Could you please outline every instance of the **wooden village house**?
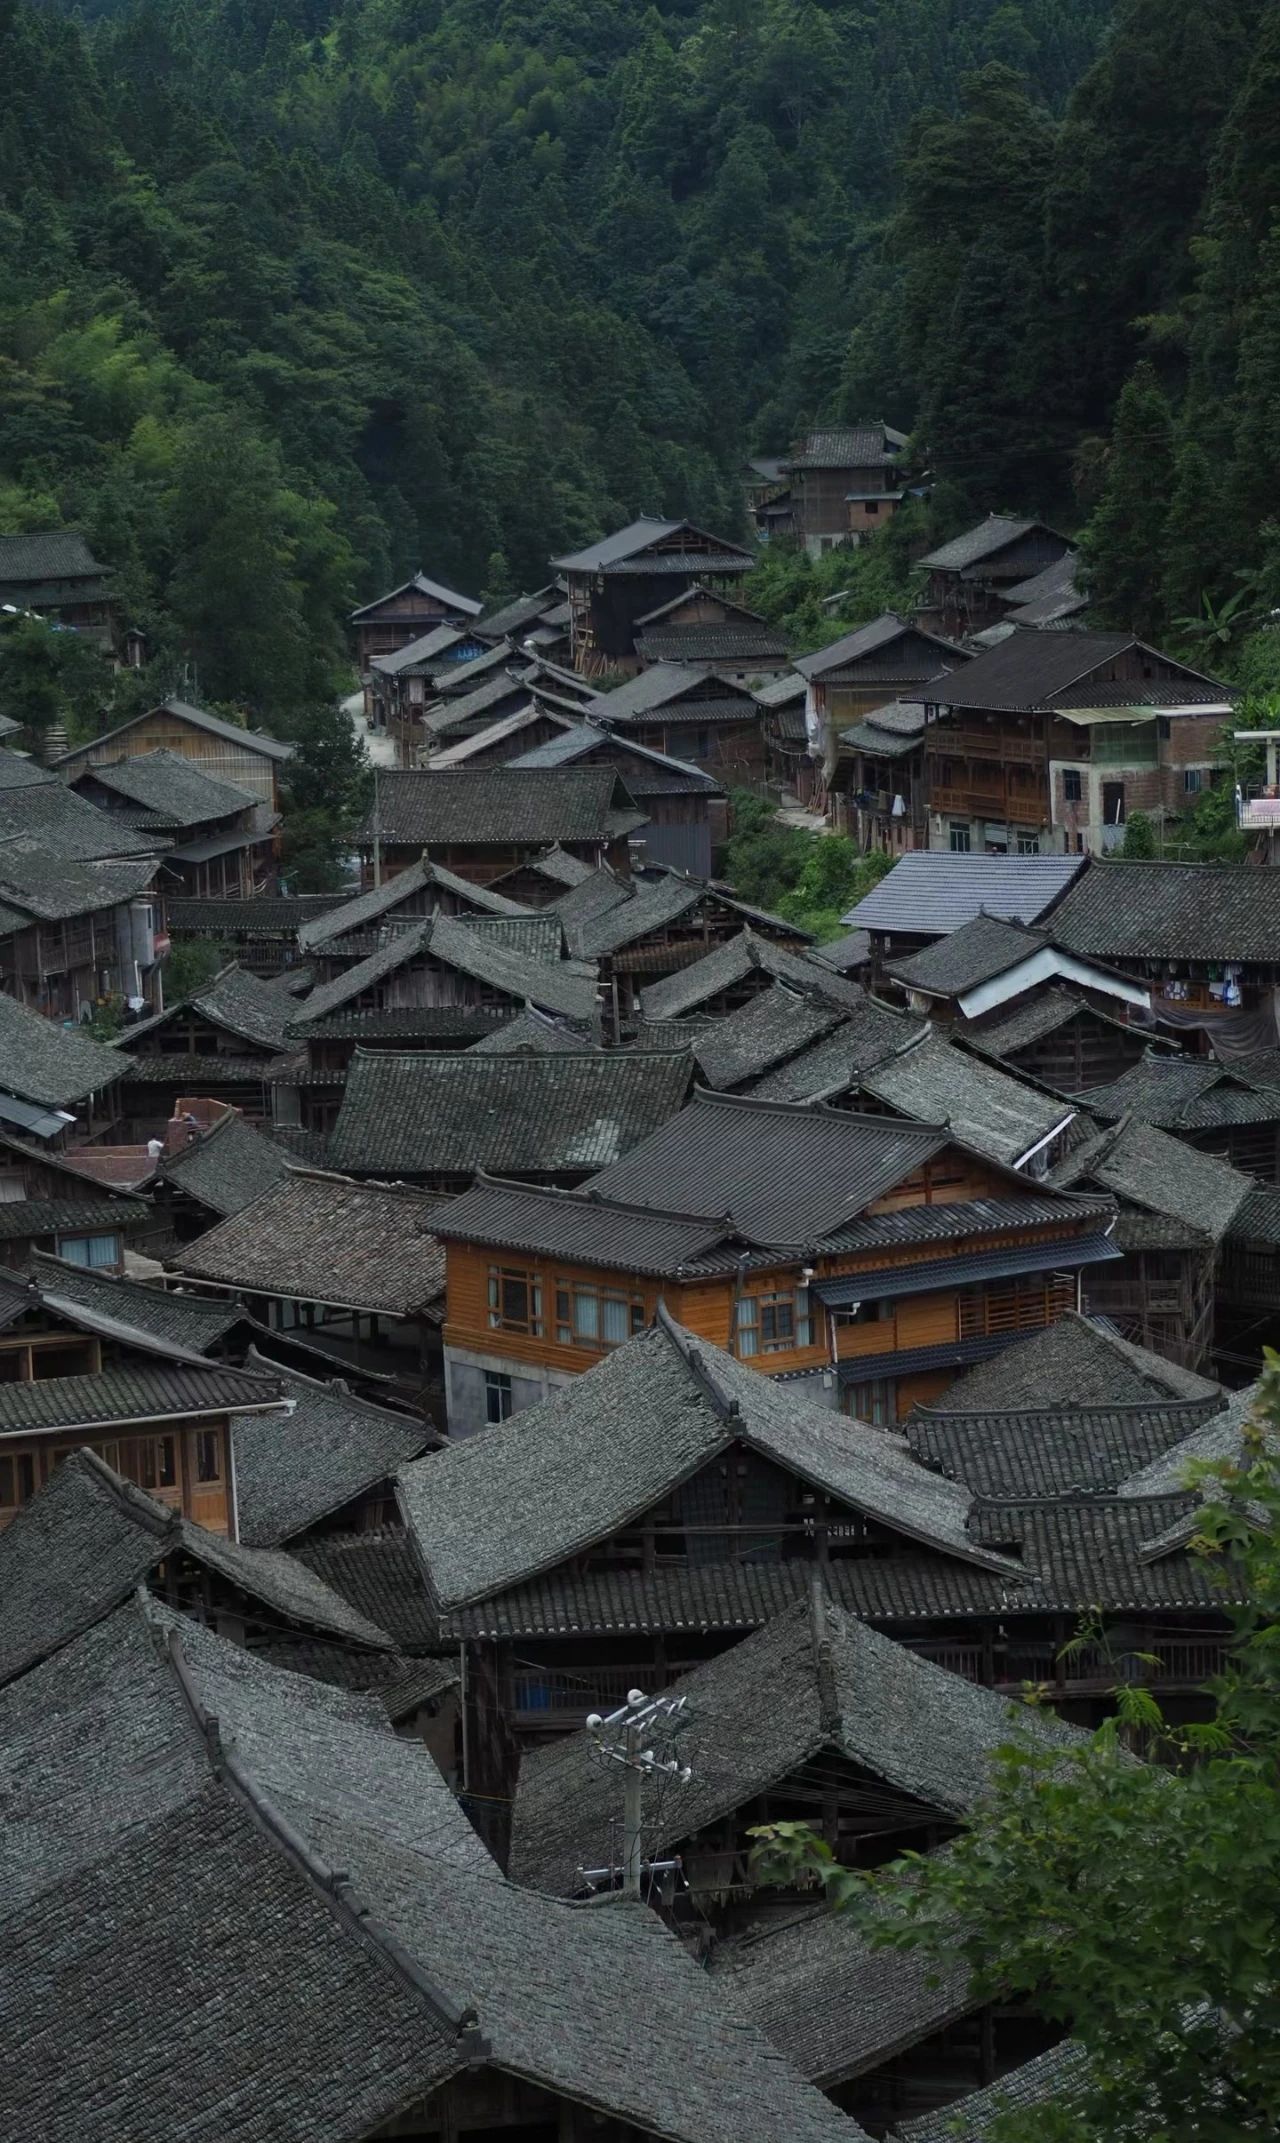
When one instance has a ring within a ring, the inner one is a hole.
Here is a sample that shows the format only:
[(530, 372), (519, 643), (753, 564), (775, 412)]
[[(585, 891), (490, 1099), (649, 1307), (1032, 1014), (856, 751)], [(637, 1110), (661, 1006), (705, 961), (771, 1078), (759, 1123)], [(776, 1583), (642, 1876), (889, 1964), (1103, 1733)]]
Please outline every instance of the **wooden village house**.
[(350, 618), (357, 666), (363, 678), (375, 657), (396, 652), (441, 625), (464, 625), (480, 616), (483, 605), (418, 571), (405, 583), (355, 610)]
[(924, 695), (932, 713), (924, 741), (931, 846), (985, 852), (1106, 852), (1122, 845), (1128, 814), (1139, 809), (1158, 820), (1179, 815), (1214, 779), (1223, 722), (1230, 715), (1232, 695), (1210, 678), (1124, 632), (1018, 630), (969, 664), (932, 684)]
[(908, 495), (903, 458), (907, 442), (905, 435), (878, 421), (839, 428), (811, 430), (779, 467), (789, 481), (793, 531), (811, 558), (880, 531)]
[(446, 1248), (448, 1275), (445, 1363), (450, 1431), (467, 1434), (491, 1419), (496, 1393), (514, 1413), (566, 1383), (651, 1320), (660, 1299), (688, 1327), (770, 1377), (785, 1377), (829, 1408), (891, 1421), (944, 1390), (960, 1368), (1076, 1306), (1079, 1270), (1116, 1254), (1106, 1238), (1115, 1210), (1109, 1197), (1069, 1195), (1031, 1184), (1013, 1170), (967, 1153), (943, 1130), (829, 1109), (771, 1104), (698, 1092), (689, 1107), (575, 1192), (549, 1192), (486, 1179), (438, 1211), (432, 1227)]
[(90, 767), (114, 767), (125, 759), (165, 752), (191, 763), (212, 780), (245, 792), (274, 812), (280, 811), (280, 771), (293, 755), (293, 747), (265, 734), (237, 726), (179, 699), (170, 699), (99, 738), (65, 752), (55, 763), (57, 771), (72, 784)]
[(98, 562), (84, 536), (71, 529), (0, 535), (0, 604), (48, 618), (58, 627), (74, 629), (108, 651), (114, 649), (120, 629), (119, 602), (111, 587), (111, 569)]
[(918, 564), (925, 578), (917, 613), (922, 624), (951, 638), (969, 637), (1001, 621), (1011, 608), (1010, 592), (1058, 563), (1072, 550), (1068, 539), (1041, 522), (992, 513), (986, 520), (926, 555)]
[(691, 587), (737, 581), (753, 568), (751, 552), (686, 522), (643, 517), (607, 537), (552, 563), (567, 586), (572, 668), (586, 676), (637, 669), (640, 659), (634, 638), (640, 621)]

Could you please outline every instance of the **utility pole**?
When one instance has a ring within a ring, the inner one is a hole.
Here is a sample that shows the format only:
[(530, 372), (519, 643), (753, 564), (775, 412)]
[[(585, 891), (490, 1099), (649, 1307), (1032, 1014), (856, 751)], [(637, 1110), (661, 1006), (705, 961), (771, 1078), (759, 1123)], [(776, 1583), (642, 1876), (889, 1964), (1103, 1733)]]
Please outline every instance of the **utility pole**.
[[(642, 1690), (631, 1689), (623, 1706), (607, 1717), (594, 1712), (585, 1720), (593, 1755), (602, 1765), (617, 1764), (624, 1769), (624, 1830), (622, 1876), (622, 1894), (639, 1900), (644, 1866), (642, 1851), (643, 1796), (645, 1778), (665, 1776), (687, 1785), (693, 1773), (673, 1754), (659, 1754), (654, 1742), (666, 1735), (673, 1741), (686, 1722), (686, 1697), (647, 1697)], [(610, 1868), (580, 1871), (586, 1881), (611, 1884), (618, 1870)], [(649, 1875), (677, 1871), (678, 1860), (647, 1862)]]
[(375, 760), (373, 772), (373, 868), (375, 889), (380, 888), (382, 883), (380, 810), (378, 766)]

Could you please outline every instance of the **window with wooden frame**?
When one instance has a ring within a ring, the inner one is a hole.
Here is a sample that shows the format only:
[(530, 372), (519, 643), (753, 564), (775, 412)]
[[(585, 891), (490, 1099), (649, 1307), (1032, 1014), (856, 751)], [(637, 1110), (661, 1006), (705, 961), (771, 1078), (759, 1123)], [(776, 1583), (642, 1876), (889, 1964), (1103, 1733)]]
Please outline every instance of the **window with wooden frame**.
[(32, 1454), (18, 1454), (11, 1456), (0, 1456), (0, 1511), (9, 1512), (21, 1508), (35, 1493), (35, 1462)]
[(538, 1276), (524, 1269), (493, 1266), (488, 1271), (488, 1321), (491, 1329), (540, 1337), (542, 1333), (542, 1286)]
[(202, 1430), (195, 1433), (196, 1478), (201, 1483), (219, 1483), (223, 1477), (222, 1452), (222, 1437), (218, 1430)]
[(735, 1312), (736, 1352), (742, 1357), (807, 1348), (813, 1343), (813, 1321), (808, 1286), (773, 1290), (757, 1296), (739, 1297)]
[(127, 1464), (121, 1469), (138, 1485), (150, 1491), (166, 1488), (176, 1488), (179, 1482), (176, 1438), (170, 1434), (158, 1437), (140, 1438), (132, 1445), (122, 1445), (122, 1457), (131, 1450), (133, 1454), (132, 1466)]
[(620, 1286), (616, 1288), (590, 1283), (579, 1283), (558, 1279), (556, 1285), (556, 1337), (559, 1344), (613, 1347), (644, 1329), (647, 1315), (643, 1298)]

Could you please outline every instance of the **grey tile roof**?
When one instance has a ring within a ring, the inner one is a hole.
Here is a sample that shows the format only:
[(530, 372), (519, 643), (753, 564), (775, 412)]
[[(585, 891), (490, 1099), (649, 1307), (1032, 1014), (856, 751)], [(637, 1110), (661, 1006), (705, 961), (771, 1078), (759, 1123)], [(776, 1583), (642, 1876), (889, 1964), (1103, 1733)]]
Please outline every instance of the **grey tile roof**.
[(559, 586), (553, 581), (537, 591), (515, 597), (490, 611), (482, 611), (475, 621), (475, 630), (484, 637), (503, 638), (516, 635), (539, 621), (549, 609), (558, 607), (562, 599)]
[(660, 935), (696, 908), (707, 890), (700, 882), (686, 880), (666, 873), (658, 879), (624, 889), (623, 900), (605, 899), (602, 890), (594, 913), (587, 913), (589, 884), (575, 889), (555, 904), (564, 921), (573, 951), (583, 958), (597, 958), (612, 955), (652, 935)]
[(867, 2072), (978, 2007), (970, 1995), (968, 1966), (914, 1952), (872, 1947), (855, 1916), (817, 1904), (786, 1920), (772, 1913), (737, 1940), (721, 1946), (713, 1959), (712, 1981), (737, 2013), (757, 2026), (808, 2079), (827, 2089)]
[(895, 661), (892, 673), (924, 681), (964, 660), (963, 651), (950, 641), (893, 612), (887, 612), (876, 619), (840, 637), (815, 652), (797, 659), (795, 669), (807, 679), (818, 678), (865, 662), (899, 640), (920, 641), (921, 645), (919, 660), (912, 660), (910, 669)]
[(604, 724), (657, 722), (665, 718), (690, 723), (732, 718), (749, 721), (760, 713), (751, 690), (715, 672), (673, 662), (659, 662), (629, 678), (593, 703), (592, 718)]
[(471, 637), (469, 629), (454, 623), (437, 622), (400, 648), (370, 657), (370, 669), (382, 676), (396, 676), (418, 669), (446, 669), (456, 660), (455, 651)]
[[(633, 560), (651, 547), (684, 531), (701, 542), (707, 550), (731, 553), (747, 567), (751, 561), (749, 552), (710, 536), (687, 521), (658, 519), (651, 516), (641, 516), (624, 527), (574, 553), (552, 560), (556, 572), (595, 572)], [(683, 564), (686, 553), (675, 552), (644, 559), (645, 570), (660, 571), (686, 570), (691, 574), (700, 569), (696, 552), (688, 557), (688, 565)]]
[[(602, 1569), (584, 1572), (572, 1563), (444, 1617), (439, 1628), (452, 1636), (489, 1639), (702, 1632), (744, 1632), (758, 1627), (808, 1594), (813, 1565), (797, 1562), (670, 1565), (648, 1576), (636, 1571)], [(1041, 1589), (1034, 1574), (979, 1568), (921, 1550), (829, 1563), (826, 1580), (829, 1592), (850, 1611), (879, 1624), (928, 1626), (936, 1620), (995, 1615), (1041, 1605)]]
[(1208, 1399), (1218, 1396), (1221, 1387), (1127, 1341), (1098, 1322), (1070, 1313), (1049, 1328), (1015, 1342), (994, 1360), (970, 1368), (947, 1392), (947, 1411), (980, 1411), (1069, 1406), (1148, 1404), (1173, 1398)]
[[(520, 1890), (493, 1869), (421, 1745), (399, 1741), (369, 1703), (265, 1666), (153, 1608), (147, 1620), (173, 1637), (165, 1659), (148, 1631), (118, 1665), (96, 1664), (110, 1722), (98, 1759), (99, 1776), (122, 1782), (107, 1848), (92, 1846), (73, 1794), (92, 1791), (83, 1757), (60, 1797), (47, 1790), (57, 1772), (40, 1748), (38, 1814), (14, 1841), (31, 1863), (40, 1834), (39, 1886), (5, 1928), (22, 1966), (22, 2044), (35, 2048), (74, 2014), (84, 2063), (15, 2062), (6, 2078), (5, 2120), (25, 2105), (48, 2143), (94, 2134), (103, 2143), (127, 2143), (138, 2089), (164, 2134), (218, 2134), (221, 2143), (310, 2134), (355, 2143), (426, 2097), (448, 2073), (488, 2065), (668, 2143), (865, 2143), (861, 2130), (826, 2103), (758, 2034), (726, 2016), (705, 1976), (653, 1914), (616, 1907), (581, 1909)], [(190, 1988), (214, 1954), (227, 1972), (217, 2003), (191, 2003)], [(238, 1797), (215, 1769), (214, 1717), (234, 1768)], [(153, 1776), (133, 1777), (140, 1751), (153, 1752)], [(87, 1746), (84, 1699), (75, 1726)]]
[(570, 888), (597, 874), (594, 866), (571, 854), (557, 842), (551, 844), (544, 850), (515, 868), (519, 873), (534, 873), (556, 886)]
[(469, 1175), (478, 1169), (507, 1176), (586, 1173), (616, 1160), (683, 1106), (692, 1077), (692, 1058), (668, 1053), (588, 1052), (583, 1055), (357, 1051), (350, 1068), (327, 1158), (335, 1169), (386, 1176)]
[(44, 921), (70, 920), (126, 904), (148, 891), (155, 876), (155, 858), (85, 862), (64, 851), (55, 832), (49, 836), (47, 847), (25, 829), (18, 838), (5, 839), (0, 851), (0, 902), (14, 915), (10, 927), (24, 928), (29, 918)]
[(987, 558), (1032, 530), (1043, 528), (1046, 524), (992, 513), (985, 520), (926, 555), (918, 563), (922, 568), (959, 572)]
[(160, 1053), (149, 1055), (133, 1052), (127, 1045), (131, 1031), (127, 1029), (116, 1045), (126, 1083), (175, 1088), (175, 1096), (204, 1095), (208, 1089), (252, 1085), (266, 1092), (276, 1080), (286, 1076), (299, 1059), (292, 1055), (267, 1056), (235, 1056), (207, 1053)]
[(748, 924), (737, 936), (725, 940), (702, 959), (642, 991), (640, 1002), (645, 1020), (680, 1018), (737, 984), (753, 971), (824, 994), (834, 1004), (856, 1013), (866, 1002), (865, 991), (803, 952), (780, 945), (752, 930)]
[(649, 626), (635, 633), (635, 648), (647, 663), (670, 662), (679, 665), (698, 662), (736, 666), (758, 662), (770, 664), (786, 659), (787, 649), (785, 638), (762, 622), (755, 626), (732, 620)]
[(227, 967), (205, 988), (188, 1000), (199, 1012), (238, 1039), (274, 1053), (285, 1051), (287, 1026), (297, 1012), (285, 977), (261, 977), (235, 963)]
[(31, 1277), (41, 1299), (54, 1311), (85, 1321), (89, 1328), (114, 1331), (161, 1351), (171, 1348), (190, 1355), (207, 1353), (242, 1316), (239, 1306), (99, 1272), (35, 1251), (30, 1260)]
[[(279, 1810), (315, 1860), (304, 1861), (220, 1785), (190, 1723), (161, 1708), (175, 1675), (131, 1709), (170, 1766), (136, 1810), (142, 1830), (66, 1888), (64, 1865), (45, 1869), (52, 1887), (19, 1925), (27, 2042), (58, 2026), (67, 2003), (63, 1980), (36, 1968), (38, 1932), (86, 1997), (80, 2029), (87, 2070), (31, 2062), (10, 2074), (50, 2143), (91, 2132), (104, 2143), (124, 2143), (138, 2085), (167, 2135), (217, 2130), (222, 2143), (306, 2133), (354, 2143), (420, 2100), (456, 2068), (488, 2066), (579, 2103), (620, 2126), (678, 2143), (864, 2143), (862, 2131), (804, 2083), (763, 2038), (720, 2010), (712, 1986), (652, 1913), (566, 1906), (510, 1885), (463, 1840), (463, 1816), (428, 1815), (449, 1801), (426, 1752), (360, 1720), (288, 1704), (282, 1763), (264, 1732), (271, 1696), (226, 1691), (229, 1675), (206, 1668), (206, 1646), (182, 1626), (178, 1648), (204, 1717), (220, 1717), (252, 1796)], [(208, 1953), (225, 1960), (228, 1988), (217, 2004), (191, 2004), (190, 1983)], [(348, 1877), (337, 1913), (323, 1883), (333, 1866)], [(175, 1780), (169, 1755), (183, 1739), (196, 1755)], [(479, 2039), (464, 2032), (477, 2013)]]
[(1027, 2116), (1029, 2135), (1038, 2124), (1035, 2116), (1045, 2107), (1060, 2113), (1081, 2101), (1090, 2085), (1086, 2050), (1076, 2041), (1066, 2040), (1013, 2070), (990, 2085), (940, 2109), (902, 2123), (892, 2132), (896, 2143), (985, 2143), (998, 2121), (1007, 2122), (1018, 2116)]
[(415, 959), (426, 956), (473, 978), (516, 1004), (530, 1003), (589, 1025), (595, 1024), (598, 991), (593, 976), (574, 962), (530, 961), (464, 920), (438, 914), (395, 935), (386, 945), (316, 989), (294, 1013), (294, 1030), (303, 1034)]
[(87, 1179), (82, 1178), (87, 1190), (78, 1198), (52, 1199), (28, 1199), (0, 1204), (0, 1241), (35, 1240), (62, 1233), (78, 1235), (136, 1227), (146, 1221), (149, 1210), (144, 1200), (123, 1193), (88, 1195)]
[(294, 1551), (300, 1560), (365, 1618), (386, 1629), (405, 1650), (414, 1653), (437, 1644), (437, 1618), (429, 1602), (421, 1566), (406, 1531), (400, 1526), (350, 1533), (321, 1532), (297, 1541)]
[(703, 769), (615, 733), (586, 718), (567, 725), (560, 733), (511, 762), (514, 767), (571, 764), (598, 752), (606, 762), (619, 765), (630, 793), (640, 802), (649, 794), (700, 794), (712, 797), (725, 794), (722, 785)]
[(807, 432), (800, 449), (779, 465), (785, 470), (831, 470), (893, 466), (899, 457), (881, 424), (862, 424), (844, 428), (821, 428)]
[(969, 1526), (974, 1538), (996, 1544), (1019, 1543), (1024, 1565), (1039, 1577), (1045, 1607), (1072, 1610), (1094, 1607), (1112, 1612), (1187, 1609), (1220, 1612), (1225, 1600), (1220, 1574), (1202, 1558), (1183, 1552), (1198, 1523), (1198, 1499), (1184, 1493), (1128, 1499), (1122, 1496), (1089, 1495), (974, 1503)]
[(588, 1189), (602, 1197), (642, 1205), (663, 1203), (677, 1187), (684, 1210), (719, 1218), (728, 1202), (735, 1225), (747, 1240), (760, 1244), (806, 1246), (830, 1239), (863, 1214), (869, 1204), (912, 1172), (945, 1143), (944, 1136), (923, 1127), (816, 1107), (799, 1108), (697, 1091), (688, 1107), (617, 1163), (592, 1178)]
[(813, 956), (847, 975), (869, 961), (871, 948), (869, 934), (864, 931), (854, 931), (815, 946)]
[(786, 1064), (769, 1072), (754, 1088), (755, 1098), (762, 1101), (804, 1102), (834, 1099), (853, 1090), (866, 1070), (913, 1046), (925, 1030), (925, 1022), (889, 1009), (868, 997), (863, 1005), (832, 1033)]
[(196, 763), (170, 751), (161, 749), (111, 762), (94, 762), (90, 771), (93, 780), (114, 793), (142, 807), (152, 819), (176, 830), (250, 810), (258, 798), (237, 786), (208, 776)]
[[(603, 842), (612, 836), (614, 814), (630, 809), (630, 800), (614, 767), (515, 770), (501, 767), (438, 772), (386, 770), (380, 774), (378, 788), (379, 831), (384, 844), (531, 846), (536, 843)], [(366, 846), (375, 838), (372, 813), (361, 830), (360, 839)]]
[(1188, 1430), (1184, 1438), (1136, 1465), (1117, 1485), (1117, 1493), (1124, 1498), (1164, 1497), (1180, 1494), (1187, 1489), (1187, 1468), (1194, 1464), (1239, 1463), (1243, 1453), (1245, 1428), (1253, 1420), (1260, 1396), (1260, 1385), (1256, 1382), (1227, 1396), (1225, 1405)]
[(266, 1404), (275, 1396), (270, 1380), (228, 1366), (177, 1360), (161, 1365), (158, 1361), (118, 1363), (101, 1371), (0, 1386), (0, 1437), (96, 1429), (119, 1424), (209, 1415)]
[[(0, 791), (21, 790), (57, 782), (57, 776), (37, 761), (7, 749), (0, 752)], [(15, 730), (20, 728), (22, 724), (13, 724)]]
[(84, 536), (76, 530), (61, 529), (0, 536), (0, 582), (7, 586), (21, 585), (24, 581), (67, 580), (100, 576), (106, 570), (94, 556)]
[(917, 1409), (903, 1426), (907, 1441), (921, 1463), (963, 1484), (975, 1494), (996, 1499), (1081, 1492), (1112, 1492), (1142, 1467), (1174, 1450), (1220, 1408), (1218, 1399), (1008, 1410), (950, 1412), (946, 1407)]
[[(941, 937), (953, 932), (982, 913), (1032, 925), (1041, 920), (1086, 868), (1086, 858), (1062, 856), (984, 856), (915, 850), (900, 858), (882, 880), (842, 920), (846, 926), (894, 936)], [(1060, 935), (1058, 915), (1054, 914), (1053, 934), (1065, 945), (1069, 939)]]
[(1227, 1123), (1280, 1121), (1280, 1086), (1258, 1087), (1212, 1060), (1171, 1055), (1162, 1057), (1151, 1050), (1110, 1084), (1090, 1088), (1076, 1098), (1095, 1116), (1108, 1121), (1128, 1116), (1171, 1130), (1209, 1129)]
[(14, 998), (0, 992), (0, 1090), (51, 1108), (66, 1108), (110, 1087), (128, 1067), (123, 1056), (76, 1029), (64, 1028), (19, 1004)]
[(278, 1145), (245, 1121), (238, 1111), (231, 1110), (211, 1128), (162, 1161), (156, 1175), (223, 1219), (238, 1213), (260, 1196), (267, 1187), (283, 1180), (288, 1168), (287, 1156)]
[[(276, 761), (286, 761), (292, 757), (294, 747), (258, 731), (240, 727), (191, 704), (171, 697), (152, 709), (111, 731), (110, 737), (121, 736), (158, 712), (167, 713), (202, 731)], [(88, 744), (76, 747), (59, 757), (55, 764), (62, 768), (68, 768), (89, 757), (105, 741), (100, 738)]]
[[(928, 696), (950, 707), (1006, 710), (1047, 709), (1063, 703), (1063, 697), (1076, 687), (1080, 705), (1098, 705), (1098, 686), (1087, 684), (1094, 672), (1142, 645), (1131, 632), (1061, 631), (1026, 629), (1017, 630), (945, 680), (937, 679)], [(1119, 686), (1119, 705), (1139, 704), (1145, 688), (1141, 680)], [(1187, 682), (1191, 687), (1211, 681), (1188, 669)]]
[(377, 1406), (355, 1397), (342, 1382), (322, 1383), (264, 1362), (254, 1354), (250, 1361), (273, 1375), (293, 1411), (239, 1415), (232, 1426), (240, 1538), (251, 1547), (273, 1547), (301, 1533), (392, 1476), (399, 1466), (420, 1455), (437, 1435), (423, 1419)]
[(331, 1173), (292, 1169), (249, 1205), (173, 1255), (170, 1267), (239, 1290), (407, 1316), (422, 1310), (443, 1292), (444, 1254), (429, 1228), (438, 1202), (423, 1192), (397, 1185), (359, 1184)]
[(888, 971), (905, 987), (941, 997), (955, 997), (1009, 971), (1051, 943), (1051, 938), (1012, 921), (982, 914), (902, 960), (891, 962)]
[(452, 873), (424, 858), (388, 878), (380, 888), (374, 888), (350, 900), (331, 904), (323, 914), (302, 922), (297, 933), (300, 948), (308, 952), (347, 935), (361, 933), (394, 913), (405, 900), (430, 891), (445, 893), (463, 902), (469, 910), (497, 915), (521, 915), (529, 912), (519, 904)]
[(202, 899), (166, 896), (165, 915), (172, 935), (202, 934), (286, 939), (298, 942), (305, 927), (344, 903), (342, 894), (281, 896), (264, 895), (249, 899)]
[(540, 1405), (404, 1470), (399, 1479), (402, 1506), (439, 1607), (451, 1610), (549, 1571), (635, 1518), (738, 1442), (910, 1540), (962, 1560), (977, 1560), (965, 1529), (966, 1493), (919, 1468), (899, 1439), (815, 1405), (685, 1332), (660, 1313), (658, 1322)]
[(1127, 1119), (1070, 1152), (1052, 1171), (1053, 1182), (1074, 1188), (1087, 1182), (1149, 1212), (1179, 1221), (1203, 1240), (1221, 1242), (1253, 1188), (1253, 1179), (1213, 1155), (1203, 1153), (1147, 1123)]
[(389, 601), (413, 591), (431, 596), (441, 603), (467, 617), (479, 619), (484, 608), (481, 603), (424, 574), (419, 569), (404, 583), (372, 600), (352, 613), (352, 622), (357, 621), (378, 610)]
[(790, 983), (776, 982), (734, 1013), (709, 1023), (694, 1045), (699, 1072), (707, 1086), (725, 1090), (746, 1085), (784, 1061), (791, 1060), (844, 1020), (844, 1011), (823, 997), (796, 989)]
[(162, 1565), (184, 1558), (225, 1580), (269, 1612), (268, 1617), (364, 1647), (390, 1649), (390, 1639), (304, 1565), (281, 1551), (245, 1547), (190, 1523), (116, 1475), (89, 1449), (66, 1457), (55, 1474), (0, 1535), (0, 1575), (7, 1607), (0, 1638), (0, 1681), (8, 1681), (59, 1650), (105, 1616)]
[(975, 1022), (966, 1031), (967, 1045), (996, 1060), (1016, 1055), (1081, 1016), (1097, 1019), (1107, 1017), (1083, 1001), (1055, 985), (1029, 994), (1008, 1008), (1001, 1008), (989, 1018)]
[(563, 1026), (533, 1008), (527, 1008), (514, 1018), (469, 1046), (472, 1052), (479, 1054), (498, 1053), (577, 1054), (596, 1046), (589, 1038)]
[(806, 694), (806, 679), (793, 668), (756, 687), (755, 696), (759, 704), (769, 708), (777, 708), (798, 703), (803, 704)]
[[(916, 1655), (825, 1600), (805, 1600), (735, 1647), (681, 1678), (674, 1690), (688, 1699), (688, 1723), (679, 1740), (680, 1761), (692, 1767), (693, 1778), (665, 1793), (650, 1820), (646, 1850), (662, 1857), (819, 1759), (842, 1757), (884, 1785), (920, 1804), (920, 1815), (964, 1816), (992, 1785), (994, 1751), (1010, 1739), (1008, 1701)], [(513, 1809), (510, 1872), (530, 1885), (571, 1894), (581, 1889), (579, 1869), (610, 1864), (622, 1813), (623, 1783), (618, 1767), (599, 1765), (590, 1737), (583, 1731), (523, 1756)], [(1045, 1746), (1084, 1746), (1085, 1736), (1044, 1713), (1028, 1713), (1027, 1727)]]
[(1238, 1209), (1228, 1232), (1232, 1240), (1241, 1243), (1280, 1244), (1280, 1191), (1275, 1186), (1254, 1183)]
[(1252, 961), (1268, 964), (1280, 961), (1280, 874), (1240, 866), (1119, 861), (1091, 862), (1053, 916), (1053, 937), (1065, 949), (1097, 957), (1146, 962), (1173, 958), (1197, 962)]
[(469, 1191), (437, 1207), (431, 1222), (439, 1239), (488, 1243), (505, 1248), (535, 1250), (632, 1272), (670, 1276), (697, 1265), (732, 1233), (727, 1222), (480, 1178)]
[(33, 855), (80, 861), (153, 855), (165, 844), (153, 834), (141, 833), (77, 795), (55, 777), (37, 786), (0, 792), (0, 837), (15, 856), (25, 851)]
[(921, 1122), (946, 1126), (970, 1149), (1010, 1166), (1017, 1166), (1031, 1150), (1062, 1128), (1075, 1113), (1068, 1103), (970, 1056), (941, 1035), (931, 1035), (919, 1045), (868, 1070), (861, 1079), (862, 1092)]
[(495, 947), (543, 965), (555, 966), (566, 958), (565, 931), (559, 915), (546, 911), (531, 911), (517, 915), (483, 914), (462, 918), (465, 925), (483, 945)]

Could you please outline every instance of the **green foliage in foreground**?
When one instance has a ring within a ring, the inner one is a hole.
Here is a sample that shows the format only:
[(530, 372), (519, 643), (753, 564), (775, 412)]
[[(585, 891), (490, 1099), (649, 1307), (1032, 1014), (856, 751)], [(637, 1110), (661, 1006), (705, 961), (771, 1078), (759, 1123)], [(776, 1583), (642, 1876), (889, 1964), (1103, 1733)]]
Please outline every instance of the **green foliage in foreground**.
[(720, 872), (743, 900), (774, 913), (827, 941), (842, 934), (842, 916), (892, 867), (892, 857), (879, 851), (864, 855), (847, 835), (820, 835), (781, 823), (770, 802), (749, 791), (734, 791), (731, 800), (735, 832), (724, 851)]
[[(1236, 1634), (1228, 1670), (1213, 1691), (1212, 1716), (1203, 1724), (1172, 1727), (1149, 1690), (1119, 1685), (1116, 1716), (1078, 1752), (1046, 1754), (1012, 1731), (997, 1761), (991, 1793), (954, 1844), (933, 1856), (910, 1855), (869, 1877), (840, 1868), (806, 1825), (781, 1823), (759, 1832), (762, 1868), (790, 1880), (806, 1873), (825, 1885), (834, 1908), (858, 1913), (871, 1943), (966, 1960), (978, 1998), (1018, 1994), (1069, 2030), (1087, 2056), (1079, 2086), (1033, 2115), (1000, 2115), (991, 2143), (1165, 2143), (1234, 2143), (1280, 2130), (1280, 1461), (1280, 1356), (1270, 1352), (1243, 1465), (1202, 1468), (1202, 1483), (1215, 1499), (1200, 1514), (1200, 1546), (1220, 1571)], [(1136, 1762), (1129, 1743), (1166, 1762)]]

